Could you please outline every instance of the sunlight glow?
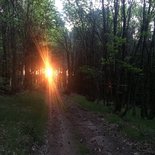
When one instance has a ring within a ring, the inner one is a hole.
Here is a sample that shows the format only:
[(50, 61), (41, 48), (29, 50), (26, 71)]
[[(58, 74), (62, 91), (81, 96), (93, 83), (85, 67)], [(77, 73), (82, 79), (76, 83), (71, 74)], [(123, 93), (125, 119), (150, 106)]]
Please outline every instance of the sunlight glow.
[(45, 69), (45, 73), (47, 78), (52, 78), (53, 73), (53, 69), (50, 67), (49, 67)]
[[(61, 97), (58, 87), (57, 82), (58, 77), (58, 73), (57, 69), (53, 66), (51, 65), (55, 65), (51, 62), (52, 60), (52, 49), (50, 49), (47, 43), (48, 42), (47, 39), (41, 40), (42, 39), (38, 40), (36, 40), (38, 39), (34, 40), (36, 46), (38, 51), (39, 51), (40, 56), (43, 62), (42, 67), (41, 65), (42, 71), (42, 73), (44, 77), (46, 88), (46, 103), (48, 104), (50, 111), (50, 116), (48, 117), (52, 117), (52, 112), (51, 110), (53, 106), (56, 106), (63, 107), (63, 103)], [(32, 31), (32, 38), (35, 38), (35, 35)]]

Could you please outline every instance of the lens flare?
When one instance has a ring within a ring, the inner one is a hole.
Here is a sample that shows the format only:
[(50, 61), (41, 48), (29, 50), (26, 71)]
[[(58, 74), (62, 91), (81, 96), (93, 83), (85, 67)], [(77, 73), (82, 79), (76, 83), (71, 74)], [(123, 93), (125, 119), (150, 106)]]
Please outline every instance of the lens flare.
[(49, 67), (45, 69), (45, 74), (47, 78), (52, 78), (53, 73), (53, 69), (50, 67)]
[[(56, 76), (59, 76), (56, 71), (56, 70), (52, 64), (54, 63), (51, 63), (52, 53), (51, 49), (49, 49), (46, 39), (38, 38), (36, 40), (36, 35), (32, 32), (31, 34), (34, 39), (34, 42), (36, 46), (43, 63), (42, 64), (42, 75), (44, 75), (44, 78), (43, 78), (46, 82), (45, 81), (46, 89), (46, 101), (49, 107), (49, 117), (52, 117), (52, 108), (58, 107), (62, 107), (63, 109), (63, 102), (61, 98), (61, 95), (58, 88), (56, 80), (58, 77)], [(44, 79), (45, 78), (47, 79)]]

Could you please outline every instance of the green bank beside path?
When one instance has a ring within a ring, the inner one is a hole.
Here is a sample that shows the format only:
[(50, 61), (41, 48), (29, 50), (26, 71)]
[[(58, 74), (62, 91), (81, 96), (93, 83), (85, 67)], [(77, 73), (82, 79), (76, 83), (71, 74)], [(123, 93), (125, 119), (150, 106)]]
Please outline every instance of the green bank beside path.
[(155, 145), (155, 119), (151, 120), (145, 120), (141, 118), (140, 117), (140, 112), (138, 108), (136, 109), (137, 113), (136, 117), (132, 115), (132, 111), (129, 111), (125, 117), (123, 118), (120, 117), (112, 112), (112, 107), (103, 105), (104, 104), (97, 104), (93, 102), (87, 100), (84, 96), (78, 95), (73, 95), (73, 100), (77, 103), (83, 108), (87, 109), (87, 110), (95, 112), (101, 114), (103, 114), (103, 116), (109, 123), (113, 123), (117, 124), (119, 128), (122, 133), (123, 134), (134, 140), (136, 140), (150, 143), (154, 145)]
[(43, 137), (46, 125), (47, 119), (47, 107), (45, 103), (44, 95), (40, 93), (36, 92), (23, 92), (25, 93), (21, 93), (14, 96), (0, 96), (0, 154), (19, 154), (21, 155), (28, 154), (32, 151), (34, 146), (38, 146), (42, 144), (43, 140)]

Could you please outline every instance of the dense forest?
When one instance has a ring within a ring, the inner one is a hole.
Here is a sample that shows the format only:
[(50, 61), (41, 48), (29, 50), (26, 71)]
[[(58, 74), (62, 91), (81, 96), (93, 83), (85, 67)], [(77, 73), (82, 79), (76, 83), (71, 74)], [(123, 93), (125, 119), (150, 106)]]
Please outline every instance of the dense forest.
[(35, 89), (43, 86), (41, 73), (43, 62), (40, 52), (47, 49), (51, 52), (51, 60), (57, 69), (61, 69), (63, 76), (63, 83), (67, 93), (72, 92), (76, 92), (85, 95), (89, 100), (96, 101), (96, 104), (113, 105), (113, 112), (123, 117), (130, 109), (135, 116), (137, 107), (140, 109), (142, 118), (151, 119), (155, 118), (155, 79), (155, 0), (104, 0), (100, 1), (84, 0), (66, 0), (63, 4), (64, 9), (61, 13), (57, 11), (53, 1), (49, 0), (0, 0), (0, 93), (5, 93), (12, 94), (27, 89)]

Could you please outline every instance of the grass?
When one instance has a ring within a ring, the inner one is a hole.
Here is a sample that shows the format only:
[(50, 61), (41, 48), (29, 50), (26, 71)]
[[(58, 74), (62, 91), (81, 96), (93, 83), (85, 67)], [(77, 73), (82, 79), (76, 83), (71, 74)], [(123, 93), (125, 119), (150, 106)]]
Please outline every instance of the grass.
[(90, 151), (89, 148), (86, 146), (87, 145), (82, 142), (80, 142), (80, 138), (81, 136), (79, 134), (77, 129), (74, 129), (74, 139), (78, 148), (78, 153), (81, 155), (86, 155), (90, 154)]
[(117, 115), (112, 113), (112, 107), (108, 107), (104, 105), (95, 103), (87, 100), (86, 99), (84, 96), (79, 95), (75, 95), (73, 98), (78, 104), (84, 108), (94, 112), (96, 112), (104, 115), (104, 116), (109, 123), (113, 123), (118, 124), (120, 129), (122, 133), (133, 139), (140, 141), (144, 141), (155, 144), (155, 119), (151, 120), (145, 120), (140, 117), (140, 110), (137, 108), (136, 107), (137, 115), (135, 116), (132, 115), (132, 111), (129, 111), (125, 117), (123, 119)]
[(44, 135), (45, 124), (47, 120), (47, 108), (45, 103), (44, 102), (44, 97), (40, 93), (34, 92), (27, 92), (12, 96), (0, 96), (0, 154), (14, 154), (25, 155), (30, 153), (31, 149), (34, 144), (40, 145), (43, 141), (43, 133)]
[(74, 100), (78, 102), (82, 107), (87, 109), (91, 111), (103, 113), (108, 112), (110, 112), (110, 108), (107, 107), (100, 104), (97, 104), (93, 102), (86, 100), (87, 99), (83, 96), (79, 95), (75, 95), (74, 98)]
[(90, 151), (87, 146), (86, 146), (83, 144), (79, 143), (78, 146), (80, 153), (80, 155), (87, 155), (91, 152)]

